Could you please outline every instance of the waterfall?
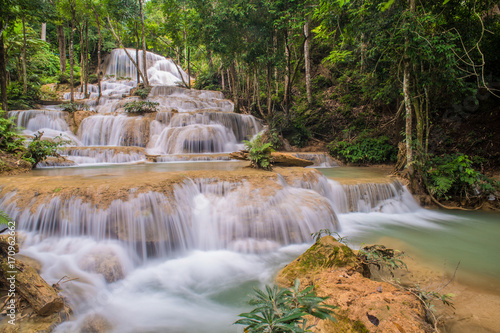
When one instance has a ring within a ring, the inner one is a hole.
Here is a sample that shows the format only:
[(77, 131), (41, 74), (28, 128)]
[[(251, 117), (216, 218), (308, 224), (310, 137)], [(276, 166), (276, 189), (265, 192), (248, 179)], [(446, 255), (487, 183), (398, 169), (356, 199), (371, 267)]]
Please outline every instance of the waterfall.
[(78, 134), (84, 146), (133, 146), (146, 147), (149, 134), (149, 121), (143, 117), (130, 117), (122, 115), (112, 116), (95, 115), (84, 119), (79, 129)]
[[(150, 52), (146, 52), (146, 59), (148, 70), (148, 79), (151, 85), (175, 85), (179, 82), (182, 82), (182, 77), (187, 82), (189, 79), (188, 75), (179, 67), (174, 64), (171, 60), (156, 54)], [(137, 70), (123, 49), (114, 49), (106, 61), (104, 68), (105, 77), (109, 78), (113, 78), (117, 80), (123, 79), (136, 80), (137, 76)], [(139, 50), (139, 60), (138, 62), (139, 68), (144, 68), (143, 61), (143, 51)], [(137, 62), (135, 49), (127, 49), (130, 56)]]
[(144, 260), (150, 257), (165, 257), (177, 251), (226, 249), (245, 252), (259, 252), (277, 248), (283, 245), (307, 242), (316, 230), (328, 228), (334, 230), (338, 227), (337, 217), (331, 202), (315, 191), (290, 186), (278, 181), (274, 190), (258, 189), (248, 182), (222, 182), (211, 179), (189, 179), (175, 186), (166, 193), (151, 191), (137, 194), (132, 190), (127, 200), (113, 200), (108, 207), (98, 207), (95, 203), (87, 202), (77, 196), (64, 201), (59, 196), (49, 197), (40, 205), (23, 208), (18, 206), (12, 196), (7, 195), (0, 199), (0, 207), (16, 219), (23, 230), (36, 232), (46, 237), (54, 237), (58, 238), (88, 236), (97, 241), (108, 240), (118, 240)]
[(85, 147), (81, 148), (68, 148), (61, 154), (69, 159), (79, 165), (107, 163), (128, 163), (141, 161), (145, 161), (145, 151), (142, 149), (130, 149), (123, 151), (119, 151), (118, 149), (110, 147), (95, 147), (89, 148)]
[(17, 126), (21, 128), (24, 135), (31, 137), (38, 133), (38, 131), (43, 132), (43, 139), (52, 139), (60, 135), (65, 140), (71, 141), (71, 145), (81, 145), (80, 140), (72, 133), (66, 120), (68, 113), (63, 111), (53, 110), (28, 110), (24, 111), (8, 111), (8, 117), (15, 117)]
[(17, 120), (17, 126), (23, 128), (31, 133), (35, 133), (40, 130), (46, 129), (50, 129), (63, 132), (65, 131), (69, 131), (69, 127), (65, 119), (67, 115), (67, 112), (60, 111), (38, 110), (28, 110), (24, 111), (9, 111), (8, 114), (9, 117), (15, 117)]
[(242, 115), (231, 113), (212, 112), (190, 113), (162, 113), (157, 114), (154, 125), (151, 125), (152, 130), (150, 140), (151, 152), (157, 154), (209, 153), (231, 152), (242, 148), (241, 142), (245, 139), (250, 139), (260, 131), (263, 127), (254, 117), (247, 115)]

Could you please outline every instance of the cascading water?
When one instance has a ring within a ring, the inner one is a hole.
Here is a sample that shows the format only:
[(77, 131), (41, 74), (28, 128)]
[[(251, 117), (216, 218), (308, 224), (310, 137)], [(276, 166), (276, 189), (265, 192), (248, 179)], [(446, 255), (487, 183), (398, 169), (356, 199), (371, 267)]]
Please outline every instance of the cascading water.
[[(98, 316), (108, 322), (112, 332), (158, 332), (167, 330), (175, 332), (237, 332), (238, 328), (231, 326), (238, 314), (247, 310), (244, 301), (248, 289), (240, 286), (250, 286), (270, 281), (276, 269), (304, 250), (312, 240), (311, 234), (321, 229), (340, 230), (347, 228), (344, 221), (377, 214), (397, 220), (401, 215), (410, 220), (419, 214), (439, 215), (422, 211), (399, 182), (364, 185), (343, 185), (328, 179), (313, 169), (284, 172), (282, 176), (264, 172), (241, 174), (237, 171), (211, 172), (211, 178), (201, 177), (196, 172), (177, 174), (163, 173), (130, 175), (134, 180), (129, 182), (127, 177), (108, 175), (111, 169), (74, 184), (70, 181), (76, 176), (62, 176), (48, 185), (37, 184), (32, 177), (12, 181), (2, 186), (0, 208), (8, 213), (18, 222), (19, 228), (26, 236), (21, 254), (34, 258), (42, 264), (42, 275), (50, 283), (55, 283), (64, 275), (78, 279), (64, 285), (64, 292), (75, 312), (74, 320), (59, 325), (54, 332), (76, 332)], [(109, 182), (98, 181), (107, 174)], [(52, 187), (61, 188), (55, 195)]]
[(53, 138), (60, 136), (65, 140), (70, 140), (73, 145), (81, 145), (80, 140), (72, 133), (66, 120), (68, 116), (67, 112), (55, 110), (28, 110), (24, 111), (9, 111), (7, 116), (16, 118), (17, 126), (22, 129), (23, 134), (30, 137), (33, 136), (39, 132), (43, 132), (43, 138)]
[[(63, 111), (37, 110), (12, 113), (19, 118), (20, 125), (27, 127), (27, 134), (32, 135), (34, 130), (43, 129), (48, 137), (54, 137), (62, 131), (64, 137), (73, 141), (75, 146), (88, 147), (84, 150), (62, 152), (66, 160), (60, 160), (62, 167), (71, 163), (78, 165), (113, 163), (129, 163), (133, 161), (144, 161), (145, 156), (132, 155), (128, 152), (122, 152), (119, 158), (114, 154), (92, 147), (141, 147), (146, 148), (145, 154), (156, 155), (153, 160), (159, 162), (169, 162), (181, 160), (228, 160), (228, 158), (210, 154), (229, 153), (243, 148), (242, 141), (251, 138), (263, 129), (262, 124), (252, 116), (233, 113), (233, 103), (225, 99), (221, 92), (213, 91), (204, 91), (182, 88), (175, 85), (191, 80), (186, 73), (170, 60), (147, 51), (148, 78), (153, 87), (147, 100), (159, 103), (157, 114), (149, 115), (130, 116), (124, 110), (125, 104), (139, 99), (130, 95), (131, 89), (137, 86), (137, 74), (135, 66), (122, 49), (117, 49), (112, 51), (105, 61), (103, 70), (105, 77), (101, 83), (102, 97), (98, 99), (98, 89), (96, 85), (88, 85), (89, 98), (77, 101), (88, 109), (99, 114), (85, 114), (79, 124), (76, 136), (71, 132), (67, 120), (69, 116)], [(85, 97), (81, 91), (75, 95), (76, 100)], [(39, 166), (53, 166), (56, 161), (52, 161)], [(142, 66), (142, 51), (139, 51), (139, 65)], [(135, 59), (135, 50), (129, 50), (129, 54)], [(70, 99), (70, 94), (66, 93), (63, 98)], [(192, 154), (191, 158), (185, 154)]]

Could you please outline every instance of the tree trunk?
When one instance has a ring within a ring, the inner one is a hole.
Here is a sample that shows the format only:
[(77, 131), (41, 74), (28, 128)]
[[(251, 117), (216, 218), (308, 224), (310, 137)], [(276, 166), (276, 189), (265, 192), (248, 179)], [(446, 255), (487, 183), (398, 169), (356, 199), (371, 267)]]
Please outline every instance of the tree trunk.
[(146, 81), (144, 78), (144, 76), (138, 65), (138, 64), (128, 52), (126, 48), (124, 46), (121, 40), (115, 31), (113, 27), (110, 19), (108, 15), (107, 18), (107, 20), (110, 28), (115, 38), (118, 42), (121, 48), (123, 49), (127, 56), (129, 58), (136, 68), (139, 74), (143, 81), (143, 82), (147, 82)]
[(233, 92), (234, 110), (237, 114), (238, 113), (240, 112), (239, 107), (239, 93), (238, 80), (235, 68), (235, 60), (233, 60), (230, 65), (230, 68), (231, 78), (233, 89), (232, 87)]
[(271, 116), (272, 112), (272, 66), (269, 64), (267, 67), (267, 109), (268, 117)]
[(76, 1), (74, 0), (70, 0), (70, 4), (72, 17), (71, 24), (70, 45), (70, 83), (71, 87), (70, 88), (71, 93), (70, 102), (73, 103), (74, 101), (74, 35), (76, 16), (75, 8), (76, 6)]
[(24, 15), (22, 18), (23, 36), (22, 58), (22, 65), (23, 93), (26, 94), (27, 92), (27, 68), (26, 61), (27, 63), (26, 54), (27, 42), (26, 33), (25, 20)]
[(98, 33), (99, 38), (98, 40), (98, 44), (97, 57), (98, 55), (97, 62), (97, 70), (98, 90), (98, 102), (102, 95), (101, 84), (101, 78), (100, 74), (101, 70), (100, 68), (101, 64), (101, 49), (102, 39), (100, 27), (99, 18), (98, 14), (92, 2), (92, 8), (95, 15), (96, 22)]
[(85, 86), (84, 91), (85, 98), (88, 98), (88, 87), (89, 69), (89, 59), (88, 52), (89, 54), (88, 39), (88, 22), (86, 18), (85, 23), (85, 78), (84, 82)]
[(213, 65), (212, 52), (209, 48), (207, 51), (208, 55), (208, 61), (209, 69), (210, 73), (213, 73)]
[[(405, 45), (405, 52), (403, 86), (403, 91), (405, 104), (406, 116), (406, 125), (405, 123), (406, 131), (406, 158), (407, 168), (409, 172), (410, 178), (413, 178), (414, 171), (413, 164), (413, 158), (412, 125), (412, 108), (410, 86), (411, 86), (410, 77), (410, 60), (407, 55), (408, 45), (408, 38), (406, 38)], [(415, 10), (415, 0), (410, 0), (410, 11), (413, 13)]]
[(285, 67), (285, 79), (284, 96), (283, 103), (284, 101), (285, 111), (284, 109), (285, 113), (288, 119), (289, 105), (289, 101), (290, 81), (290, 75), (291, 77), (290, 70), (291, 66), (290, 65), (291, 60), (290, 51), (288, 43), (288, 36), (286, 31), (285, 33), (285, 60), (286, 58)]
[(58, 39), (59, 49), (60, 69), (61, 73), (64, 73), (66, 69), (66, 42), (65, 38), (64, 29), (62, 25), (57, 25), (56, 28)]
[(411, 177), (413, 174), (413, 164), (412, 135), (412, 111), (410, 91), (410, 67), (409, 60), (405, 60), (404, 68), (403, 87), (403, 91), (405, 104), (406, 114), (406, 151), (407, 167)]
[(221, 66), (221, 71), (222, 89), (224, 92), (225, 88), (225, 77), (224, 70)]
[[(136, 44), (136, 59), (139, 63), (139, 57), (140, 43), (140, 39), (138, 27), (137, 22), (135, 22), (136, 34), (137, 43)], [(136, 71), (136, 78), (138, 85), (140, 81), (139, 71)]]
[(145, 86), (149, 86), (149, 81), (147, 71), (147, 61), (146, 44), (145, 27), (144, 18), (144, 14), (142, 0), (139, 0), (140, 8), (140, 14), (142, 29), (142, 41), (143, 61), (143, 66), (144, 80)]
[[(0, 35), (0, 79), (1, 101), (1, 106), (4, 111), (8, 111), (7, 98), (7, 80), (6, 63), (4, 43), (3, 32), (1, 32)], [(5, 113), (4, 116), (7, 117), (7, 113)], [(1, 20), (0, 23), (4, 23)]]
[(259, 112), (262, 117), (262, 119), (265, 119), (265, 115), (262, 109), (260, 99), (260, 90), (258, 78), (258, 70), (259, 69), (255, 68), (255, 72), (254, 76), (255, 84), (254, 95), (256, 98), (257, 105)]
[(42, 23), (41, 28), (41, 40), (46, 41), (46, 23)]
[(80, 65), (81, 69), (80, 82), (80, 93), (84, 92), (83, 91), (84, 85), (85, 61), (84, 63), (84, 26), (83, 22), (80, 26)]
[(304, 48), (305, 70), (306, 91), (308, 103), (312, 105), (311, 77), (311, 73), (310, 54), (310, 47), (309, 43), (310, 39), (310, 34), (309, 23), (306, 19), (306, 21), (304, 25), (304, 33), (305, 39)]
[(190, 49), (188, 46), (187, 51), (187, 62), (188, 78), (188, 88), (191, 89), (191, 77), (190, 60)]

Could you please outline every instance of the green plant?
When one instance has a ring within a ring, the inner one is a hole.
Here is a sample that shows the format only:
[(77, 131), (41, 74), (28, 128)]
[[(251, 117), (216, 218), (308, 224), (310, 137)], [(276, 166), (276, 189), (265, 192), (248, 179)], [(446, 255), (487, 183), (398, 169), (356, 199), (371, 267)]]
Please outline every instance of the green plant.
[(90, 74), (88, 77), (88, 79), (89, 83), (94, 84), (98, 83), (98, 78), (96, 74)]
[[(438, 324), (438, 319), (435, 314), (435, 301), (441, 301), (445, 305), (454, 308), (453, 302), (452, 298), (456, 295), (452, 293), (442, 294), (437, 290), (433, 290), (429, 291), (421, 288), (417, 283), (414, 287), (410, 288), (404, 288), (412, 294), (417, 297), (424, 307), (428, 321), (433, 324), (436, 332), (439, 332), (437, 328)], [(441, 290), (444, 286), (440, 288)]]
[(146, 99), (148, 96), (152, 88), (151, 86), (147, 87), (140, 87), (135, 90), (133, 94), (134, 96), (138, 96), (142, 99)]
[(88, 104), (84, 103), (78, 103), (72, 102), (74, 103), (69, 102), (71, 103), (65, 103), (61, 105), (63, 111), (66, 111), (72, 113), (79, 110), (83, 110), (88, 111), (90, 108)]
[(32, 164), (32, 168), (36, 168), (39, 162), (42, 162), (50, 156), (54, 156), (58, 157), (59, 155), (58, 151), (60, 147), (71, 142), (68, 140), (63, 140), (61, 136), (57, 136), (54, 140), (42, 140), (43, 132), (38, 131), (33, 140), (29, 143), (27, 147), (27, 151), (24, 153), (23, 158)]
[(393, 275), (392, 271), (396, 269), (407, 268), (406, 264), (401, 258), (405, 256), (404, 252), (392, 249), (389, 249), (382, 245), (375, 245), (371, 246), (366, 246), (361, 248), (358, 252), (358, 258), (364, 263), (368, 265), (372, 265), (376, 266), (379, 270), (383, 268), (388, 268), (392, 276)]
[(243, 141), (249, 153), (248, 158), (251, 162), (252, 167), (257, 168), (268, 170), (272, 170), (271, 159), (271, 154), (274, 150), (269, 142), (265, 144), (261, 134), (258, 134), (253, 140), (249, 141), (245, 140)]
[(23, 84), (20, 82), (14, 81), (9, 84), (7, 88), (8, 102), (9, 109), (14, 110), (23, 110), (34, 108), (36, 103), (40, 98), (40, 86), (31, 82), (28, 82), (28, 89), (25, 94), (23, 90)]
[(57, 82), (60, 84), (68, 84), (70, 79), (70, 76), (64, 73), (60, 73), (62, 74), (59, 74), (57, 78)]
[(18, 150), (24, 149), (24, 144), (23, 146), (24, 139), (17, 134), (16, 131), (17, 127), (14, 121), (14, 118), (4, 118), (4, 111), (0, 108), (0, 150), (8, 153), (12, 153)]
[(13, 221), (11, 217), (6, 213), (4, 211), (0, 210), (0, 225), (8, 225), (10, 221), (11, 222)]
[(335, 318), (331, 315), (337, 307), (325, 304), (326, 297), (318, 297), (313, 290), (313, 286), (310, 286), (301, 291), (300, 288), (300, 281), (297, 279), (293, 288), (288, 289), (275, 286), (266, 286), (265, 291), (258, 289), (254, 289), (255, 295), (249, 302), (251, 305), (256, 306), (251, 312), (238, 315), (243, 318), (235, 322), (235, 324), (247, 325), (244, 330), (249, 333), (266, 332), (272, 333), (293, 332), (311, 332), (310, 330), (315, 325), (308, 325), (304, 316), (311, 315), (320, 319), (329, 319), (335, 322)]
[(427, 163), (425, 168), (428, 181), (427, 187), (430, 194), (446, 200), (455, 197), (464, 198), (470, 201), (475, 198), (482, 199), (500, 190), (500, 182), (492, 180), (473, 168), (473, 161), (469, 156), (459, 153), (458, 154), (438, 156), (431, 158)]
[(126, 103), (124, 106), (126, 112), (133, 113), (145, 113), (156, 112), (158, 111), (157, 107), (159, 104), (158, 102), (144, 101), (131, 101), (133, 102)]
[(381, 163), (395, 161), (397, 156), (397, 149), (389, 143), (389, 138), (385, 136), (378, 138), (360, 138), (351, 142), (343, 141), (333, 142), (328, 145), (328, 147), (332, 156), (349, 163)]
[(339, 234), (340, 233), (334, 232), (333, 232), (329, 229), (320, 229), (319, 231), (311, 234), (311, 235), (314, 239), (316, 244), (323, 236), (323, 235), (330, 236), (335, 235), (336, 237), (337, 242), (341, 243), (342, 244), (347, 245), (347, 237), (344, 237)]

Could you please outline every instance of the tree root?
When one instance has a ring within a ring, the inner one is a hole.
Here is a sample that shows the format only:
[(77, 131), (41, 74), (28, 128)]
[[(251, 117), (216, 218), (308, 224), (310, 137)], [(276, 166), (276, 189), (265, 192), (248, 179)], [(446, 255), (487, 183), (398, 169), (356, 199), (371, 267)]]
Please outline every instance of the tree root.
[(472, 211), (476, 211), (480, 209), (484, 206), (484, 202), (479, 206), (473, 209), (469, 209), (461, 207), (453, 207), (444, 205), (438, 201), (435, 197), (430, 194), (429, 195), (432, 201), (440, 207), (445, 209), (452, 210)]

